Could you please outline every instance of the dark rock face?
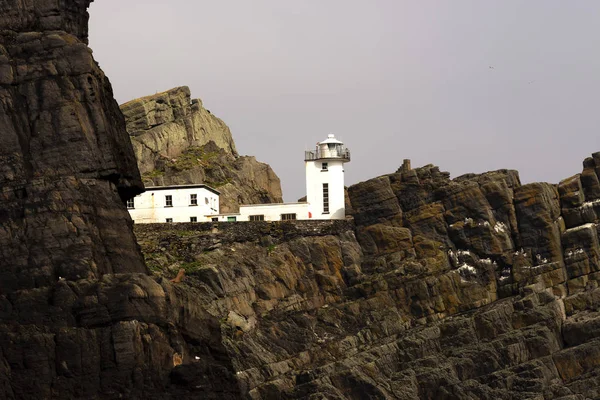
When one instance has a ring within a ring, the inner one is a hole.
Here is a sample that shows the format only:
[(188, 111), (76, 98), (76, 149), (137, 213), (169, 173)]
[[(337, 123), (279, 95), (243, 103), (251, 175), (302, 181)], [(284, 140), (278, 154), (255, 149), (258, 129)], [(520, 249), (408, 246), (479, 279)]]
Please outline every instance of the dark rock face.
[[(162, 395), (168, 386), (170, 394), (182, 398), (201, 396), (216, 398), (236, 397), (238, 391), (224, 347), (214, 337), (219, 337), (219, 326), (212, 316), (195, 304), (195, 292), (151, 279), (132, 231), (132, 223), (124, 205), (125, 200), (142, 191), (143, 187), (123, 117), (113, 97), (110, 84), (94, 60), (87, 45), (87, 1), (0, 0), (0, 399), (169, 398)], [(190, 376), (202, 377), (203, 381), (190, 383)]]
[[(0, 275), (0, 292), (9, 293), (19, 289), (46, 287), (55, 283), (59, 276), (69, 279), (96, 278), (105, 273), (120, 272), (144, 272), (145, 268), (134, 239), (128, 231), (120, 232), (115, 227), (131, 225), (121, 201), (143, 190), (131, 147), (123, 128), (123, 119), (113, 98), (109, 82), (94, 61), (88, 48), (80, 39), (86, 39), (88, 1), (64, 2), (51, 7), (47, 1), (27, 2), (28, 6), (5, 1), (0, 4), (4, 25), (0, 40), (0, 185), (2, 189), (0, 219), (0, 260), (4, 266)], [(33, 27), (43, 30), (32, 33)]]
[(87, 45), (88, 33), (88, 18), (87, 9), (93, 0), (79, 0), (33, 1), (3, 0), (0, 4), (0, 25), (3, 30), (9, 30), (17, 32), (33, 32), (40, 31), (44, 32), (57, 31), (63, 31), (76, 37)]

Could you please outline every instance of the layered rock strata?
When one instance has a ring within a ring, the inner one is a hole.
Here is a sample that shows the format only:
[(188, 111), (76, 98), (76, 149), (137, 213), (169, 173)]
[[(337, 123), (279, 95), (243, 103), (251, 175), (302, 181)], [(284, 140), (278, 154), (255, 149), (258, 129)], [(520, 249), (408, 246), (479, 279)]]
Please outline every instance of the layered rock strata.
[[(0, 1), (0, 384), (0, 399), (87, 399), (252, 398), (547, 399), (580, 400), (600, 397), (600, 308), (598, 228), (600, 224), (600, 152), (585, 160), (583, 172), (554, 185), (543, 183), (521, 185), (516, 171), (503, 170), (451, 179), (433, 165), (412, 170), (407, 164), (397, 172), (355, 185), (347, 189), (354, 221), (316, 221), (276, 223), (173, 224), (136, 226), (136, 234), (145, 256), (140, 255), (123, 201), (143, 189), (124, 122), (112, 97), (110, 86), (86, 47), (88, 1)], [(186, 274), (180, 283), (169, 282), (182, 268)]]
[(132, 231), (132, 224), (123, 201), (144, 190), (123, 117), (113, 97), (109, 82), (94, 60), (87, 44), (87, 10), (90, 0), (22, 1), (0, 0), (0, 399), (27, 399), (166, 398), (164, 392), (184, 398), (191, 393), (215, 397), (236, 396), (237, 388), (231, 374), (232, 367), (220, 356), (226, 352), (220, 343), (209, 344), (219, 324), (194, 302), (194, 291), (151, 279)]
[(131, 101), (121, 106), (144, 183), (148, 186), (155, 186), (202, 183), (209, 185), (220, 191), (221, 213), (237, 212), (240, 204), (253, 204), (283, 202), (280, 180), (268, 164), (258, 162), (254, 156), (238, 156), (230, 130), (225, 123), (203, 107), (201, 99), (191, 99), (189, 87), (179, 87), (164, 92)]
[(204, 295), (197, 300), (220, 322), (222, 338), (243, 393), (254, 399), (280, 398), (519, 399), (541, 398), (583, 399), (600, 397), (600, 358), (598, 354), (598, 255), (597, 224), (600, 214), (592, 213), (596, 199), (595, 180), (589, 178), (593, 158), (586, 160), (584, 172), (555, 185), (540, 183), (521, 185), (517, 172), (508, 170), (462, 176), (452, 180), (435, 166), (404, 170), (349, 187), (354, 222), (298, 222), (294, 225), (265, 223), (156, 225), (135, 227), (149, 266), (159, 276), (172, 276), (183, 267), (187, 272), (186, 284), (199, 289)]

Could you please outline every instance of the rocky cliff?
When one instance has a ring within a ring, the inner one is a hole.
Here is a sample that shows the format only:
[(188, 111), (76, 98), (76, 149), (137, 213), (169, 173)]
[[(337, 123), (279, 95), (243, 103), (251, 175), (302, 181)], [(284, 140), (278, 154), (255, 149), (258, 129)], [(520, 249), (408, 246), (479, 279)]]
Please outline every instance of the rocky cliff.
[(26, 1), (0, 0), (0, 399), (22, 399), (169, 398), (161, 394), (167, 385), (171, 395), (185, 398), (189, 376), (200, 375), (193, 383), (215, 397), (238, 396), (231, 365), (220, 354), (227, 354), (219, 342), (193, 366), (172, 370), (194, 358), (194, 346), (209, 349), (212, 331), (219, 330), (218, 322), (194, 303), (194, 291), (151, 279), (132, 231), (132, 223), (124, 204), (125, 200), (142, 191), (143, 187), (123, 116), (113, 97), (110, 83), (99, 68), (86, 44), (89, 0), (34, 0)]
[(598, 182), (596, 166), (599, 154), (585, 160), (583, 172), (556, 185), (541, 183), (521, 185), (516, 171), (503, 170), (451, 179), (435, 166), (404, 170), (349, 187), (354, 222), (298, 222), (292, 225), (259, 223), (137, 226), (136, 232), (150, 268), (159, 276), (173, 276), (181, 267), (188, 272), (184, 284), (197, 288), (204, 294), (197, 299), (221, 324), (219, 341), (225, 345), (242, 392), (253, 398), (531, 399), (583, 399), (599, 397), (600, 378), (598, 290)]
[(238, 156), (230, 130), (225, 123), (203, 107), (201, 100), (197, 99), (192, 100), (189, 87), (178, 87), (168, 91), (128, 102), (121, 106), (141, 173), (146, 185), (153, 186), (200, 183), (205, 183), (220, 191), (221, 212), (237, 212), (240, 204), (249, 204), (282, 202), (282, 193), (279, 179), (269, 165), (258, 161), (252, 156)]
[[(408, 168), (349, 187), (352, 221), (302, 221), (279, 223), (161, 224), (136, 227), (137, 242), (123, 201), (143, 189), (125, 123), (112, 96), (110, 85), (86, 46), (88, 0), (0, 1), (0, 399), (190, 399), (194, 398), (433, 399), (548, 399), (578, 400), (600, 398), (600, 273), (598, 231), (600, 224), (600, 152), (585, 160), (583, 172), (554, 185), (545, 183), (521, 185), (516, 172), (504, 170), (452, 179), (436, 167)], [(186, 274), (180, 282), (169, 281), (182, 269)]]

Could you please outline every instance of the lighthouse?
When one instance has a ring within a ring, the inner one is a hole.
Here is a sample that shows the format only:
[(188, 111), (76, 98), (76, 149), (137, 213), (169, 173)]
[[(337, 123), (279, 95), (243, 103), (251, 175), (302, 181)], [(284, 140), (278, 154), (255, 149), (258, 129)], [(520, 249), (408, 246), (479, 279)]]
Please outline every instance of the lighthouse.
[(307, 199), (309, 210), (309, 218), (316, 219), (345, 219), (344, 164), (350, 161), (350, 153), (341, 141), (337, 140), (331, 133), (326, 140), (317, 143), (315, 150), (305, 152), (306, 181)]

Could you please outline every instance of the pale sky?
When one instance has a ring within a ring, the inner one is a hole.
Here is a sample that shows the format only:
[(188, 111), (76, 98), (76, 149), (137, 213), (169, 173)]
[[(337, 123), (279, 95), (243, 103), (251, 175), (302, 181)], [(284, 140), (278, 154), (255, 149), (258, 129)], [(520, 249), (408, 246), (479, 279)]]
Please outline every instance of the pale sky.
[(206, 108), (229, 124), (239, 153), (252, 156), (271, 165), (282, 181), (285, 201), (294, 201), (305, 194), (303, 151), (334, 132), (352, 150), (352, 160), (346, 167), (346, 186), (396, 170), (407, 157), (415, 167), (434, 163), (455, 177), (465, 173), (507, 168), (519, 170), (522, 182), (543, 181), (555, 182), (581, 171), (581, 160), (600, 149), (600, 23), (600, 0), (439, 0), (435, 1), (375, 0), (95, 0), (90, 9), (90, 45), (98, 62), (111, 80), (118, 103), (178, 86), (189, 85), (193, 97), (202, 99)]

